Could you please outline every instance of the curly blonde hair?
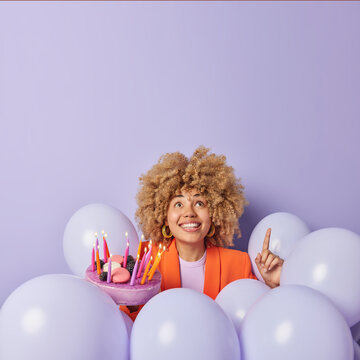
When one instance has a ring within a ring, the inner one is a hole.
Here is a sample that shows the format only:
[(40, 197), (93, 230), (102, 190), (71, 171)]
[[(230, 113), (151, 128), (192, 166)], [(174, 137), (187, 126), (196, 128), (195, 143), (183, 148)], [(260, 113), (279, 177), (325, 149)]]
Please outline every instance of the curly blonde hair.
[(138, 208), (135, 215), (138, 224), (146, 239), (151, 238), (155, 244), (163, 243), (167, 245), (173, 239), (164, 239), (161, 230), (167, 217), (167, 211), (169, 203), (173, 196), (183, 190), (187, 191), (195, 189), (207, 199), (210, 217), (215, 226), (215, 234), (210, 238), (206, 238), (206, 246), (233, 246), (233, 238), (234, 234), (240, 238), (241, 234), (238, 223), (238, 218), (242, 215), (247, 202), (243, 194), (243, 187), (239, 179), (235, 177), (234, 170), (231, 166), (226, 165), (226, 156), (209, 153), (210, 149), (200, 146), (189, 159), (179, 152), (165, 154), (159, 160), (148, 172), (140, 177), (140, 188), (137, 195)]

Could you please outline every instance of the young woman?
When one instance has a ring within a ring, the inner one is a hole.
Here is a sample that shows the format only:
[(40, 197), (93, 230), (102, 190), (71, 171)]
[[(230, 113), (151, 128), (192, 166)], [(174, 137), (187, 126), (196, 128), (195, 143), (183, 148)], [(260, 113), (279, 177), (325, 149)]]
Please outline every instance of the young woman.
[[(163, 254), (158, 270), (162, 273), (161, 291), (179, 287), (187, 287), (206, 294), (214, 299), (224, 286), (235, 280), (245, 278), (256, 278), (251, 269), (251, 262), (248, 254), (240, 251), (226, 248), (233, 245), (233, 237), (240, 234), (238, 219), (242, 215), (246, 202), (240, 180), (235, 177), (233, 168), (227, 165), (225, 156), (212, 154), (204, 147), (199, 147), (189, 160), (179, 152), (166, 154), (145, 174), (140, 177), (141, 187), (137, 195), (138, 209), (135, 216), (146, 239), (151, 239), (153, 244), (152, 254), (154, 258), (160, 244), (168, 248)], [(265, 235), (264, 243), (255, 260), (260, 273), (266, 284), (272, 287), (278, 287), (283, 260), (269, 251), (270, 228)], [(137, 310), (130, 317), (135, 318)]]

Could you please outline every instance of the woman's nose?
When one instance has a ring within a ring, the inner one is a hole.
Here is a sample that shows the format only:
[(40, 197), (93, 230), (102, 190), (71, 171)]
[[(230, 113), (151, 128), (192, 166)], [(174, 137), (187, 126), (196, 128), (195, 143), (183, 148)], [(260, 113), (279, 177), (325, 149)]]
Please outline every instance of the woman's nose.
[(196, 215), (195, 211), (194, 210), (192, 205), (187, 205), (189, 206), (185, 206), (184, 211), (184, 212), (183, 216), (186, 217), (195, 217)]

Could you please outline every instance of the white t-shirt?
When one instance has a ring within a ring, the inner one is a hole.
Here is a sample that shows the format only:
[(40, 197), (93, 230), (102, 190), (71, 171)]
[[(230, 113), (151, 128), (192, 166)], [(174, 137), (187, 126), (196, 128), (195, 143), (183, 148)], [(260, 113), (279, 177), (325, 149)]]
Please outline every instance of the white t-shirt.
[(190, 262), (184, 260), (179, 256), (180, 269), (181, 285), (182, 288), (189, 288), (197, 291), (201, 293), (203, 292), (204, 284), (205, 267), (206, 255), (206, 250), (203, 256), (198, 261)]

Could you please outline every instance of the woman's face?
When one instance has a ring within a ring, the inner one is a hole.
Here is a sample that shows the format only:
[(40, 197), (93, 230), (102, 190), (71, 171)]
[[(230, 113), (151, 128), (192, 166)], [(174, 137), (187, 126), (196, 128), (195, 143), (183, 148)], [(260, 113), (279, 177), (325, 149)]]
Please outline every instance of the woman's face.
[(211, 221), (206, 199), (195, 190), (183, 191), (172, 198), (169, 204), (167, 212), (167, 223), (174, 237), (178, 240), (191, 244), (191, 243), (196, 244), (203, 241), (209, 230), (211, 225)]

